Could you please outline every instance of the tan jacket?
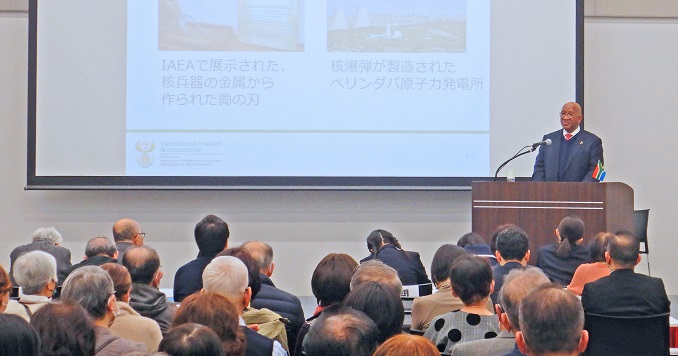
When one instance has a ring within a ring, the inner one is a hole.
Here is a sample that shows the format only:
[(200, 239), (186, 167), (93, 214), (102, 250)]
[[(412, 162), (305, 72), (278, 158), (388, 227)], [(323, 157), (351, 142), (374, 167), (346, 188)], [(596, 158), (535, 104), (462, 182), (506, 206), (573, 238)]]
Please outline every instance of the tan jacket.
[(144, 344), (149, 352), (157, 352), (159, 343), (162, 339), (162, 335), (158, 324), (152, 319), (142, 316), (132, 309), (128, 303), (117, 301), (117, 305), (120, 311), (115, 320), (109, 329), (116, 336), (140, 343)]

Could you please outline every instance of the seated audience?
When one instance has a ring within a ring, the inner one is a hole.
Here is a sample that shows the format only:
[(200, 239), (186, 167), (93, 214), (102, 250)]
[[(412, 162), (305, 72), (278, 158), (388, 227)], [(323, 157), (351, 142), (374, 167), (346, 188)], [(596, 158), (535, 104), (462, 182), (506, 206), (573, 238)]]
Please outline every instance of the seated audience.
[(585, 229), (583, 221), (580, 218), (567, 216), (563, 219), (556, 230), (556, 235), (559, 239), (559, 243), (545, 246), (539, 248), (537, 257), (536, 266), (542, 269), (552, 282), (558, 283), (564, 286), (569, 285), (576, 269), (582, 264), (591, 262), (591, 259), (588, 247), (582, 244)]
[(179, 303), (186, 297), (202, 289), (202, 274), (204, 269), (217, 254), (227, 248), (229, 235), (230, 233), (227, 223), (217, 216), (209, 215), (196, 224), (194, 231), (195, 240), (199, 250), (197, 258), (180, 267), (175, 274), (174, 281), (173, 298), (174, 302)]
[(6, 309), (9, 302), (10, 294), (13, 288), (13, 286), (7, 273), (4, 268), (0, 264), (0, 313), (3, 313)]
[(225, 355), (243, 355), (247, 348), (244, 330), (239, 324), (239, 318), (238, 313), (234, 305), (225, 297), (215, 293), (202, 292), (198, 292), (184, 299), (179, 309), (171, 331), (165, 336), (165, 340), (177, 327), (194, 323), (206, 326), (215, 332), (219, 339)]
[[(171, 329), (165, 336), (160, 344), (159, 351), (170, 356), (201, 356), (206, 355), (221, 356), (226, 355), (219, 337), (216, 333), (206, 326), (194, 323), (187, 323)], [(227, 355), (241, 355), (243, 354), (230, 353)]]
[(39, 228), (32, 233), (32, 243), (17, 247), (10, 253), (10, 277), (13, 283), (15, 283), (14, 277), (13, 266), (18, 257), (27, 252), (37, 250), (46, 252), (55, 257), (57, 264), (57, 270), (58, 284), (60, 287), (67, 275), (67, 269), (71, 267), (71, 251), (61, 246), (63, 239), (61, 234), (53, 227)]
[(277, 288), (271, 279), (275, 266), (273, 259), (273, 248), (269, 245), (260, 241), (250, 241), (241, 245), (257, 262), (262, 283), (261, 288), (256, 296), (251, 302), (251, 306), (258, 309), (267, 308), (277, 313), (289, 321), (286, 325), (286, 330), (290, 354), (294, 355), (294, 348), (299, 330), (304, 321), (304, 316), (302, 307), (299, 298), (292, 294)]
[(145, 317), (152, 319), (158, 324), (163, 335), (169, 330), (177, 310), (177, 306), (168, 301), (165, 294), (160, 291), (158, 287), (163, 274), (160, 270), (160, 260), (156, 251), (148, 246), (139, 246), (128, 249), (123, 257), (122, 264), (128, 269), (132, 283), (132, 287), (130, 295), (129, 304), (136, 312)]
[(108, 273), (98, 266), (83, 266), (72, 272), (64, 283), (61, 298), (62, 302), (69, 302), (78, 304), (83, 307), (93, 321), (95, 326), (96, 349), (95, 353), (99, 356), (108, 355), (120, 355), (134, 351), (146, 351), (145, 345), (141, 344), (116, 336), (108, 329), (114, 321), (118, 310), (114, 294), (115, 292), (112, 281)]
[(491, 268), (487, 262), (480, 257), (476, 256), (465, 255), (457, 258), (451, 270), (450, 278), (454, 295), (460, 298), (464, 305), (461, 309), (452, 311), (434, 318), (424, 336), (431, 340), (442, 354), (450, 354), (456, 345), (465, 342), (496, 337), (499, 331), (497, 315), (487, 310), (486, 306), (494, 285)]
[(376, 349), (379, 332), (374, 322), (365, 314), (347, 307), (333, 305), (325, 310), (313, 323), (303, 342), (304, 355), (309, 356), (371, 356)]
[(116, 303), (119, 310), (115, 320), (109, 329), (114, 335), (131, 340), (136, 342), (145, 344), (149, 352), (154, 352), (158, 350), (158, 346), (162, 338), (162, 334), (159, 325), (152, 319), (142, 316), (133, 309), (129, 304), (132, 287), (132, 281), (129, 273), (126, 267), (116, 263), (106, 263), (101, 266), (110, 276), (114, 284)]
[(244, 263), (248, 270), (248, 285), (252, 291), (250, 302), (241, 315), (247, 326), (256, 325), (258, 333), (269, 338), (277, 341), (282, 345), (285, 350), (289, 352), (288, 343), (285, 325), (288, 321), (283, 318), (278, 314), (266, 308), (258, 309), (251, 307), (251, 301), (255, 300), (257, 297), (262, 285), (259, 273), (257, 262), (245, 250), (240, 247), (226, 249), (217, 255), (217, 257), (224, 256), (232, 256), (238, 258)]
[(504, 277), (511, 271), (515, 269), (521, 269), (525, 267), (530, 260), (529, 239), (524, 230), (516, 226), (510, 226), (501, 231), (497, 234), (495, 254), (498, 264), (492, 267), (493, 279), (495, 286), (494, 291), (490, 296), (493, 304), (498, 304), (498, 294), (503, 284)]
[(351, 290), (343, 301), (343, 305), (365, 313), (369, 317), (374, 321), (379, 330), (378, 342), (381, 343), (393, 336), (402, 333), (404, 314), (403, 304), (399, 295), (387, 286), (376, 282), (366, 282)]
[(609, 238), (605, 255), (606, 263), (611, 271), (610, 275), (584, 285), (581, 302), (586, 313), (615, 316), (643, 316), (656, 315), (670, 312), (670, 302), (667, 296), (662, 279), (633, 272), (635, 267), (640, 262), (639, 247), (639, 240), (631, 232), (619, 232)]
[(355, 267), (353, 274), (350, 280), (350, 290), (357, 288), (360, 285), (367, 282), (376, 282), (390, 287), (396, 294), (400, 295), (402, 291), (402, 284), (396, 270), (389, 266), (379, 260), (369, 260)]
[(114, 223), (112, 230), (113, 235), (116, 247), (118, 251), (118, 260), (121, 261), (126, 251), (133, 246), (143, 246), (145, 234), (141, 232), (141, 229), (139, 223), (131, 219), (125, 218)]
[(99, 266), (105, 263), (113, 262), (117, 263), (118, 251), (113, 241), (106, 237), (96, 237), (89, 240), (86, 245), (84, 258), (81, 262), (70, 267), (66, 272), (66, 277), (74, 270), (83, 266)]
[(36, 312), (31, 322), (40, 336), (42, 355), (45, 356), (51, 355), (56, 356), (66, 355), (75, 356), (89, 356), (95, 354), (95, 327), (85, 310), (79, 305), (68, 302), (61, 302), (47, 305)]
[(470, 254), (476, 255), (484, 258), (492, 267), (497, 264), (497, 261), (493, 251), (491, 248), (480, 235), (476, 233), (471, 232), (464, 235), (458, 240), (457, 245), (458, 246), (463, 248)]
[(419, 253), (403, 250), (396, 237), (386, 230), (373, 230), (367, 237), (367, 247), (371, 255), (359, 261), (362, 263), (374, 259), (380, 260), (397, 271), (403, 285), (413, 285), (431, 283), (426, 273), (425, 267), (423, 265), (420, 258)]
[(421, 336), (406, 334), (400, 334), (390, 338), (378, 347), (372, 356), (398, 356), (402, 355), (415, 356), (439, 356), (440, 354), (434, 344), (429, 340)]
[(287, 353), (279, 342), (273, 340), (261, 335), (247, 327), (242, 319), (242, 314), (244, 310), (250, 303), (252, 292), (251, 287), (248, 286), (248, 272), (247, 268), (242, 261), (235, 257), (231, 256), (221, 256), (213, 259), (205, 268), (203, 272), (203, 280), (204, 292), (219, 294), (229, 300), (234, 306), (238, 315), (241, 328), (244, 332), (246, 340), (247, 350), (247, 354), (260, 354), (282, 356), (287, 355)]
[(344, 254), (330, 253), (321, 260), (316, 267), (312, 275), (311, 283), (312, 291), (317, 301), (318, 305), (314, 312), (313, 316), (306, 320), (300, 329), (295, 347), (295, 356), (302, 356), (302, 346), (303, 340), (311, 325), (321, 314), (324, 309), (330, 306), (341, 302), (350, 291), (354, 268), (359, 265), (351, 256)]
[(0, 314), (0, 355), (15, 356), (38, 356), (42, 355), (40, 351), (40, 340), (37, 332), (27, 321), (18, 316), (14, 315)]
[(9, 301), (5, 313), (17, 315), (30, 322), (31, 315), (39, 309), (52, 301), (52, 296), (57, 286), (57, 266), (55, 258), (51, 255), (43, 251), (36, 250), (25, 253), (16, 259), (14, 266), (14, 276), (17, 283), (23, 290), (18, 301)]
[(585, 350), (588, 342), (588, 332), (583, 330), (584, 322), (584, 313), (581, 304), (575, 295), (556, 284), (549, 284), (538, 287), (523, 299), (520, 306), (520, 330), (516, 334), (516, 341), (519, 348), (522, 353), (529, 356), (555, 355), (562, 356), (569, 355), (574, 356), (578, 355)]
[(497, 355), (514, 356), (520, 356), (522, 355), (515, 342), (515, 332), (520, 331), (519, 316), (520, 303), (523, 298), (538, 286), (550, 283), (549, 279), (540, 269), (529, 267), (524, 269), (514, 269), (506, 275), (505, 280), (499, 295), (499, 304), (496, 305), (496, 310), (500, 323), (500, 332), (496, 338), (471, 341), (459, 344), (452, 351), (452, 356), (493, 356)]
[(431, 277), (437, 291), (431, 295), (415, 298), (413, 302), (411, 314), (412, 320), (410, 329), (425, 332), (428, 328), (431, 320), (435, 317), (450, 311), (459, 309), (463, 307), (463, 303), (459, 298), (454, 296), (451, 290), (450, 275), (451, 267), (456, 259), (461, 256), (467, 254), (466, 250), (462, 247), (449, 244), (445, 244), (440, 247), (434, 255), (431, 267)]
[(610, 271), (605, 260), (605, 252), (608, 240), (614, 235), (610, 233), (601, 232), (592, 239), (589, 244), (589, 253), (593, 262), (591, 263), (580, 265), (576, 270), (570, 283), (567, 287), (568, 290), (576, 295), (581, 296), (584, 285), (588, 283), (610, 275)]

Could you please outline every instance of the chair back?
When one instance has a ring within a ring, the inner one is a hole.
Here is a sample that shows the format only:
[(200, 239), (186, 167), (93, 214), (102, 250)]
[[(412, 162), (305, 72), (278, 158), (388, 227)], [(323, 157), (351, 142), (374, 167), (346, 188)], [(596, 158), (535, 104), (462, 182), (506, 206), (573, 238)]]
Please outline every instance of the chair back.
[(618, 316), (610, 316), (587, 313), (585, 317), (585, 328), (589, 334), (589, 343), (583, 355), (669, 355), (669, 313), (657, 315), (628, 317)]

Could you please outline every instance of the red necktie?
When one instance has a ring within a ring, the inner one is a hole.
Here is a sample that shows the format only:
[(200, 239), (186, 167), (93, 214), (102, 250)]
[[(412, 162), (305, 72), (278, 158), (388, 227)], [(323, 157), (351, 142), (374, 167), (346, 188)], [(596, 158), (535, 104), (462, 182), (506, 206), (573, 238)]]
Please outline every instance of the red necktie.
[(565, 133), (565, 138), (566, 140), (570, 140), (571, 139), (573, 135), (569, 133), (567, 133), (566, 135)]

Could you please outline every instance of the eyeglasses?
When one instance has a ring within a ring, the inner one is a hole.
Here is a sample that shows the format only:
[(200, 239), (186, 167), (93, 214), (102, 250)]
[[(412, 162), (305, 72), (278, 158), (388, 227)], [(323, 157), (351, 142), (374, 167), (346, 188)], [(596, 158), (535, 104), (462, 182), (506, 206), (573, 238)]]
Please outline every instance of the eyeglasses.
[(575, 113), (573, 112), (560, 112), (559, 114), (561, 118), (563, 117), (567, 117), (571, 118), (575, 116)]
[(144, 239), (146, 234), (143, 232), (138, 233), (139, 237), (140, 235), (142, 239)]

